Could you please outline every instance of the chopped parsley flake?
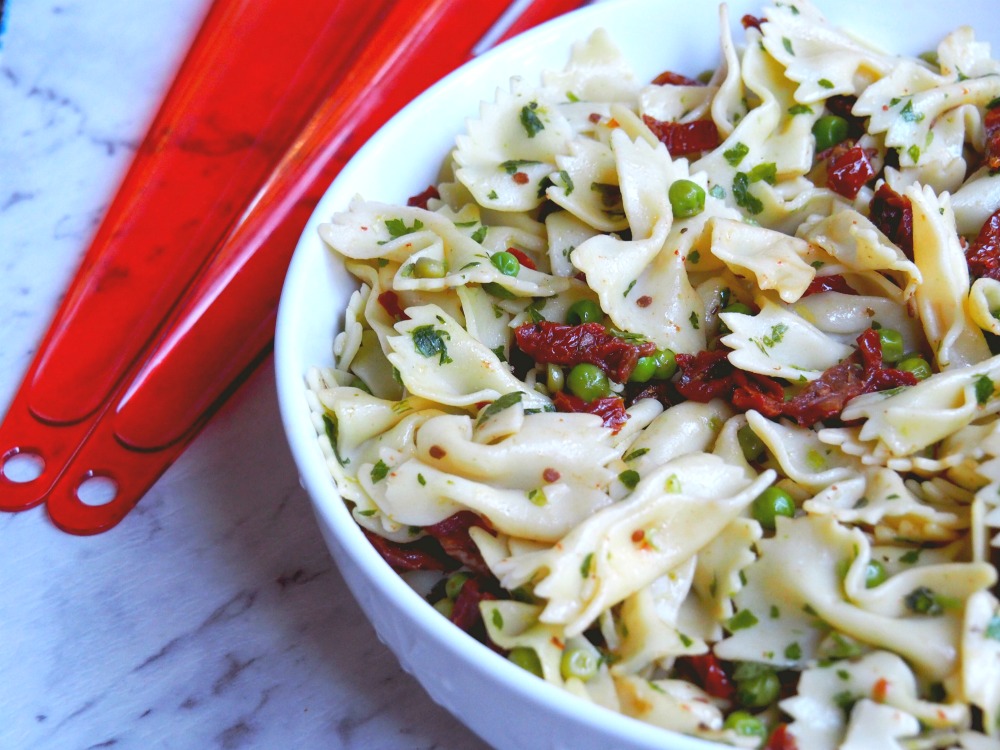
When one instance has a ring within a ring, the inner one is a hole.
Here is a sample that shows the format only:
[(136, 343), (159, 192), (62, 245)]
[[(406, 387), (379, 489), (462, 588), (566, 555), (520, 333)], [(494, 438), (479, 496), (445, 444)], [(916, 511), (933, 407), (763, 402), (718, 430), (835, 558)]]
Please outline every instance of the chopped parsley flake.
[(903, 555), (899, 558), (900, 562), (908, 564), (914, 564), (918, 562), (920, 556), (921, 550), (917, 549), (914, 549), (909, 551)]
[(502, 162), (499, 166), (509, 175), (513, 175), (519, 171), (521, 167), (540, 164), (541, 162), (534, 160), (515, 159)]
[(697, 314), (694, 310), (689, 317), (689, 322), (695, 330), (699, 330), (699, 319)]
[(789, 54), (794, 56), (794, 52), (791, 40), (786, 37), (782, 37), (782, 43), (784, 48)]
[(563, 183), (565, 191), (565, 195), (568, 196), (574, 191), (574, 184), (572, 179), (566, 170), (560, 170), (559, 177)]
[(748, 174), (748, 178), (751, 183), (761, 181), (767, 182), (769, 184), (774, 185), (776, 181), (776, 164), (773, 162), (759, 164), (752, 168)]
[(919, 160), (921, 152), (919, 147), (915, 145), (911, 145), (908, 149), (907, 152), (913, 162), (916, 164)]
[(747, 210), (750, 214), (755, 215), (761, 213), (764, 209), (762, 202), (749, 191), (750, 180), (747, 174), (739, 171), (735, 176), (732, 189), (737, 205)]
[(749, 147), (741, 142), (737, 142), (733, 147), (724, 151), (723, 156), (730, 165), (734, 167), (738, 166), (749, 152)]
[(538, 108), (537, 102), (531, 102), (522, 108), (520, 114), (520, 121), (529, 138), (535, 137), (540, 131), (544, 129), (544, 125), (536, 112)]
[(634, 287), (637, 282), (634, 278), (628, 285), (623, 294), (623, 298), (628, 296), (628, 295)]
[(371, 477), (372, 481), (377, 483), (386, 477), (389, 471), (389, 467), (380, 459), (373, 467), (371, 471)]
[(482, 225), (471, 235), (471, 239), (472, 239), (478, 243), (482, 243), (486, 237), (488, 232), (488, 226)]
[(421, 229), (424, 226), (420, 220), (415, 219), (413, 226), (407, 228), (404, 219), (386, 219), (385, 224), (386, 228), (394, 239), (413, 233)]
[(478, 418), (477, 424), (482, 424), (485, 420), (516, 404), (521, 402), (524, 393), (520, 391), (514, 391), (500, 397), (483, 409)]
[(784, 333), (788, 330), (787, 324), (779, 323), (773, 326), (769, 335), (765, 335), (760, 339), (750, 339), (764, 355), (769, 356), (767, 350), (773, 347), (782, 341)]
[(623, 462), (629, 462), (638, 458), (648, 453), (650, 448), (640, 448), (636, 449), (623, 457)]
[(913, 103), (911, 98), (900, 111), (900, 115), (905, 122), (917, 123), (923, 120), (925, 117), (924, 113), (916, 112), (913, 108)]
[(725, 198), (726, 192), (724, 188), (720, 185), (715, 185), (709, 190), (709, 194), (713, 197), (721, 200)]
[(592, 563), (593, 559), (593, 552), (586, 554), (581, 564), (580, 569), (581, 577), (585, 578), (589, 578)]
[(529, 491), (528, 494), (528, 500), (536, 506), (543, 506), (547, 504), (547, 498), (543, 490), (535, 488)]
[(447, 364), (453, 361), (448, 355), (445, 340), (451, 336), (445, 331), (437, 331), (431, 323), (414, 329), (411, 334), (416, 350), (425, 357), (432, 357), (436, 354), (439, 355), (439, 364)]
[(747, 629), (754, 626), (759, 622), (756, 616), (748, 609), (743, 609), (738, 612), (726, 622), (726, 628), (732, 633), (740, 630)]
[(676, 474), (672, 474), (666, 479), (664, 489), (668, 493), (676, 494), (682, 491), (681, 483)]
[(622, 484), (631, 490), (640, 482), (640, 476), (638, 472), (634, 470), (627, 470), (620, 473), (618, 477)]
[(994, 382), (987, 375), (983, 374), (976, 378), (974, 382), (974, 386), (976, 398), (979, 404), (985, 404), (993, 395), (995, 388)]
[(687, 256), (687, 260), (693, 264), (697, 264), (700, 260), (700, 253), (696, 250), (692, 250)]
[(498, 199), (498, 195), (495, 190), (490, 190), (490, 191), (487, 196), (489, 199), (494, 200)]
[(423, 475), (418, 473), (417, 475), (417, 479), (418, 483), (422, 486), (426, 486), (426, 480)]
[(492, 624), (499, 630), (503, 630), (504, 623), (502, 615), (499, 609), (494, 608), (491, 618)]
[(813, 114), (813, 109), (807, 105), (803, 104), (796, 104), (788, 109), (788, 113), (793, 116), (803, 114)]
[(796, 642), (794, 642), (785, 648), (784, 654), (786, 658), (794, 660), (800, 659), (802, 655), (802, 651), (801, 646)]
[(818, 80), (818, 84), (822, 87), (828, 89), (833, 89), (835, 86), (831, 81), (825, 78), (823, 78)]

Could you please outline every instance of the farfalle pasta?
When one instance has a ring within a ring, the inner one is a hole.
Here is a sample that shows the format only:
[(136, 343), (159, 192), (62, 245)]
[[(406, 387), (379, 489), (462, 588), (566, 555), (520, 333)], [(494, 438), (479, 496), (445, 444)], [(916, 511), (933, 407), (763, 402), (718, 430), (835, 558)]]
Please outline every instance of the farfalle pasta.
[(676, 70), (642, 82), (610, 36), (601, 30), (573, 47), (567, 67), (534, 81), (515, 79), (479, 110), (444, 161), (439, 181), (401, 207), (360, 195), (319, 229), (321, 237), (359, 282), (333, 346), (335, 367), (307, 375), (315, 425), (335, 486), (374, 545), (446, 617), (535, 675), (593, 703), (670, 730), (746, 748), (1000, 748), (1000, 603), (997, 598), (1000, 481), (1000, 65), (968, 27), (947, 34), (931, 57), (891, 55), (830, 24), (805, 0), (770, 5), (735, 26), (721, 5), (719, 67), (698, 79)]

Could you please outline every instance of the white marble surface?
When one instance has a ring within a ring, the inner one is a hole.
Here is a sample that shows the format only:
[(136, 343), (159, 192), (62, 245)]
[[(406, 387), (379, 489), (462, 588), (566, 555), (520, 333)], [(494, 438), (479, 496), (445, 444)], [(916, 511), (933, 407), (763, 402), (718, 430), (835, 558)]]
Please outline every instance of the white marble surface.
[[(17, 514), (0, 513), (0, 746), (3, 750), (102, 748), (442, 748), (470, 750), (484, 745), (425, 695), (381, 644), (346, 589), (323, 544), (282, 437), (269, 359), (228, 403), (127, 519), (106, 534), (81, 539), (55, 530), (41, 507)], [(0, 410), (5, 411), (58, 302), (207, 3), (203, 0), (7, 0), (5, 29), (0, 46)]]

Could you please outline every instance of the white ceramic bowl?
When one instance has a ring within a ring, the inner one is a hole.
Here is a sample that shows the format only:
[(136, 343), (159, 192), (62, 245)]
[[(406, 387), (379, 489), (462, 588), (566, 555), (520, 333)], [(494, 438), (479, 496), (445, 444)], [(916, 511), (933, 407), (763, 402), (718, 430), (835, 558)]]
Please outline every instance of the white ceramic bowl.
[[(718, 12), (716, 0), (614, 0), (599, 3), (540, 27), (480, 57), (431, 88), (383, 127), (343, 170), (318, 205), (296, 249), (285, 284), (278, 317), (275, 351), (278, 394), (287, 438), (326, 541), (346, 581), (379, 635), (434, 699), (494, 747), (524, 750), (531, 748), (696, 750), (721, 747), (658, 729), (582, 701), (528, 674), (452, 626), (396, 575), (367, 542), (337, 494), (320, 451), (305, 397), (304, 375), (310, 366), (332, 364), (331, 346), (354, 282), (319, 239), (316, 226), (347, 206), (353, 195), (397, 203), (435, 183), (440, 165), (468, 117), (477, 115), (480, 100), (492, 100), (497, 87), (506, 87), (512, 74), (535, 82), (542, 70), (563, 68), (571, 44), (603, 25), (645, 80), (667, 69), (691, 75), (718, 65)], [(995, 0), (964, 0), (961, 4), (929, 0), (818, 0), (828, 18), (888, 50), (914, 54), (935, 48), (942, 35), (964, 22), (977, 28), (979, 37), (998, 44)], [(730, 0), (730, 21), (735, 27), (744, 13), (763, 15), (763, 1)]]

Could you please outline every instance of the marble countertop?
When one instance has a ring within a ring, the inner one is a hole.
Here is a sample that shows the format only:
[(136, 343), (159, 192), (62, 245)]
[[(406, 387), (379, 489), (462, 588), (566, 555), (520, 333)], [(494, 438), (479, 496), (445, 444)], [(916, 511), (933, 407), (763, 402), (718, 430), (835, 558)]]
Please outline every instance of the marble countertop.
[[(265, 361), (121, 525), (99, 536), (75, 537), (56, 530), (41, 507), (0, 518), (0, 749), (160, 748), (442, 748), (471, 750), (485, 745), (429, 698), (378, 640), (331, 563), (283, 438), (273, 386), (272, 361)], [(0, 384), (0, 411), (7, 406), (191, 36), (207, 7), (206, 0), (7, 0), (0, 46)]]

